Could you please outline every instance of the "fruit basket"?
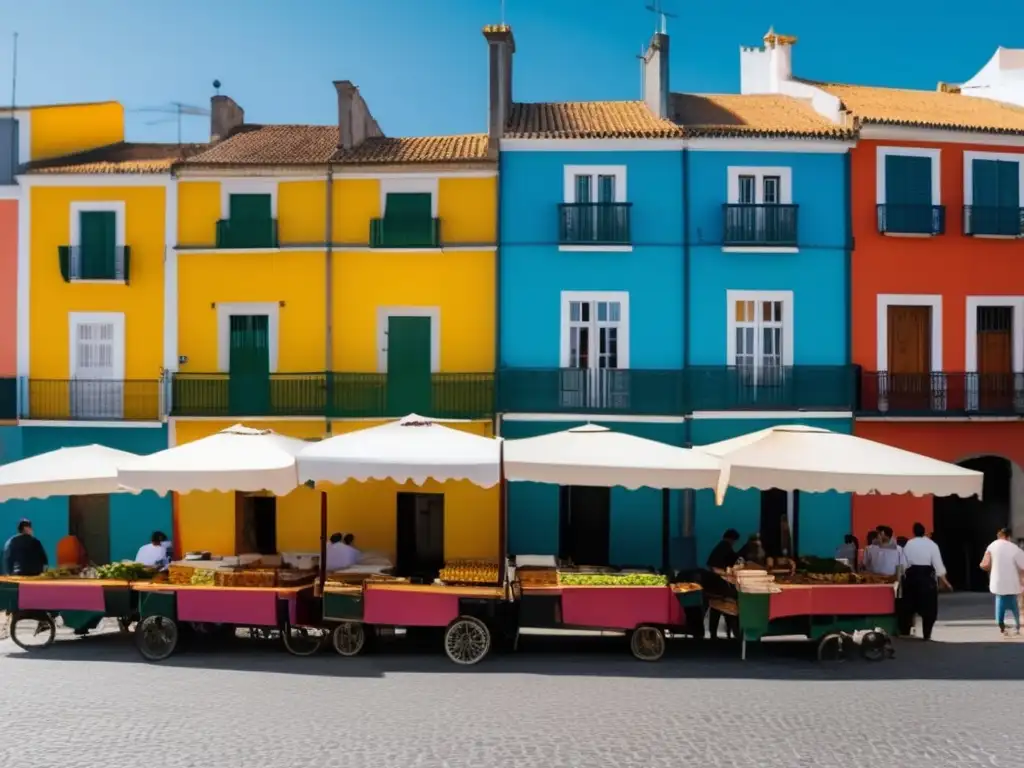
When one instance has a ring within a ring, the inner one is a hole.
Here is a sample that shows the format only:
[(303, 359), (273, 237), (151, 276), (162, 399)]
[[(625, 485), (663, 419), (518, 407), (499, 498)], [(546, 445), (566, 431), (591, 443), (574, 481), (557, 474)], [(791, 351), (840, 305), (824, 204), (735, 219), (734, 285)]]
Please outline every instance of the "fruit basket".
[(479, 560), (454, 560), (447, 562), (440, 572), (440, 580), (446, 584), (459, 585), (498, 584), (498, 565), (495, 561)]
[(667, 579), (664, 575), (639, 572), (627, 573), (620, 573), (592, 571), (558, 571), (558, 579), (561, 586), (667, 586)]
[(557, 587), (559, 583), (558, 575), (558, 571), (552, 568), (545, 568), (521, 567), (516, 569), (516, 577), (521, 587), (530, 588), (542, 588)]

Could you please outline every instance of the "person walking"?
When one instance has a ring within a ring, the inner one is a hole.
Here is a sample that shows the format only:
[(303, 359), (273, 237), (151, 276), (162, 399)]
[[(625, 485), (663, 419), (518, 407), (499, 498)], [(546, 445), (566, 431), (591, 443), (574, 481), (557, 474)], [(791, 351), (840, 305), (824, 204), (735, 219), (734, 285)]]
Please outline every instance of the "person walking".
[(906, 542), (903, 551), (907, 566), (903, 579), (902, 610), (899, 617), (901, 635), (909, 635), (914, 626), (915, 616), (921, 616), (923, 639), (930, 641), (938, 610), (938, 584), (942, 584), (944, 588), (951, 590), (946, 571), (938, 545), (925, 535), (926, 531), (924, 525), (918, 522), (913, 525), (914, 537)]
[(1024, 551), (1012, 541), (1010, 529), (1004, 527), (997, 532), (997, 538), (987, 548), (980, 567), (990, 573), (990, 591), (995, 597), (995, 615), (1000, 632), (1004, 637), (1009, 636), (1005, 623), (1005, 615), (1009, 610), (1015, 621), (1014, 636), (1020, 636), (1021, 618), (1018, 596), (1022, 593), (1021, 573), (1024, 569)]
[(6, 542), (3, 555), (4, 573), (13, 576), (37, 576), (43, 573), (48, 566), (48, 558), (42, 545), (34, 535), (31, 521), (22, 518), (17, 527), (17, 534)]

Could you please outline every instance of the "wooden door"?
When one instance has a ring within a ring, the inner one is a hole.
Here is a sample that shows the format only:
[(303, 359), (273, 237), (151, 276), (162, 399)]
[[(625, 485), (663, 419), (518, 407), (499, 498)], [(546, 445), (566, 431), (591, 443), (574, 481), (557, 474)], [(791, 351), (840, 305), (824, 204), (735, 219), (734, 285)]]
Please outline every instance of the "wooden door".
[(233, 416), (256, 416), (269, 415), (271, 406), (269, 347), (269, 318), (265, 315), (231, 315), (230, 320), (229, 357), (229, 410)]
[(890, 410), (915, 411), (931, 411), (932, 378), (931, 373), (931, 308), (926, 306), (889, 306), (888, 311), (888, 372), (884, 390), (887, 394)]
[(976, 371), (977, 409), (983, 412), (1000, 412), (1012, 410), (1014, 397), (1013, 352), (1012, 326), (1013, 322), (1013, 308), (990, 306), (977, 308), (976, 329), (977, 366)]
[(433, 410), (432, 404), (431, 357), (431, 318), (418, 316), (391, 316), (388, 321), (387, 340), (387, 399), (388, 415), (399, 417), (414, 413), (424, 416), (430, 415)]

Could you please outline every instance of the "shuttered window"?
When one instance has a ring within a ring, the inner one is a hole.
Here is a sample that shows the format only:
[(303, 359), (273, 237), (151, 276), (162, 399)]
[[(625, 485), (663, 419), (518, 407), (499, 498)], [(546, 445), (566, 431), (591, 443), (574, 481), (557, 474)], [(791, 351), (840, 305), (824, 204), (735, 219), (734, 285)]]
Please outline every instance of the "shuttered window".
[(79, 279), (114, 279), (116, 275), (116, 213), (112, 211), (90, 211), (80, 213), (80, 240), (76, 262), (72, 268), (72, 274)]
[(899, 155), (887, 155), (885, 159), (885, 185), (887, 205), (932, 206), (932, 161), (930, 157)]

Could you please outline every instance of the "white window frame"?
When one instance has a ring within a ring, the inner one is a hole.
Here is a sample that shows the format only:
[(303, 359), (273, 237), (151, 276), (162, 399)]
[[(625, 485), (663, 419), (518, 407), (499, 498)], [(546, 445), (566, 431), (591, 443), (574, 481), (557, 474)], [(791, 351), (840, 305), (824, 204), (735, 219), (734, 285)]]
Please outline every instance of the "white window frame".
[(125, 377), (125, 314), (121, 312), (69, 312), (69, 379), (73, 379), (78, 366), (77, 339), (76, 329), (78, 325), (89, 324), (112, 324), (114, 329), (114, 350), (111, 381), (123, 381)]
[(613, 176), (615, 180), (615, 203), (627, 203), (627, 165), (565, 165), (563, 169), (563, 202), (569, 204), (577, 203), (575, 182), (576, 176), (590, 176), (592, 180), (592, 189), (598, 190), (598, 176)]
[(234, 316), (255, 315), (264, 315), (268, 317), (269, 373), (276, 373), (278, 369), (279, 339), (279, 324), (280, 302), (245, 302), (241, 303), (216, 303), (218, 349), (217, 359), (218, 372), (230, 373), (230, 318)]
[(877, 294), (876, 370), (880, 372), (888, 371), (888, 310), (890, 306), (931, 306), (931, 366), (933, 370), (928, 373), (938, 373), (943, 371), (942, 338), (942, 296), (922, 294)]
[(221, 212), (220, 219), (225, 220), (230, 218), (230, 198), (232, 194), (261, 194), (270, 195), (271, 203), (271, 218), (277, 219), (278, 215), (278, 181), (261, 179), (240, 179), (236, 180), (225, 180), (220, 183), (221, 203)]
[(881, 205), (886, 205), (886, 157), (893, 156), (927, 157), (931, 159), (931, 194), (933, 206), (941, 205), (941, 150), (937, 148), (927, 148), (879, 146), (876, 151), (876, 204)]
[[(626, 370), (630, 369), (629, 342), (630, 331), (629, 306), (629, 291), (602, 292), (580, 291), (561, 291), (560, 337), (560, 368), (568, 368), (570, 357), (569, 328), (571, 324), (570, 317), (570, 303), (575, 302), (618, 302), (620, 306), (619, 332), (617, 341), (618, 347), (618, 366), (614, 370)], [(596, 355), (590, 358), (596, 362)]]
[(782, 360), (783, 367), (791, 367), (794, 363), (794, 291), (787, 291), (726, 290), (727, 315), (726, 366), (736, 366), (736, 335), (737, 323), (735, 317), (735, 303), (742, 301), (767, 302), (782, 302), (782, 343), (783, 347)]
[(86, 212), (111, 212), (115, 214), (117, 246), (124, 246), (126, 242), (126, 203), (122, 201), (75, 201), (70, 204), (70, 220), (69, 224), (70, 244), (73, 248), (81, 245), (81, 229), (80, 214)]
[(382, 177), (379, 182), (380, 204), (380, 217), (384, 217), (386, 210), (386, 200), (388, 194), (422, 194), (427, 193), (431, 195), (431, 218), (438, 218), (439, 194), (439, 178), (435, 177), (420, 178), (416, 177), (404, 177), (386, 178)]
[(779, 199), (778, 204), (785, 205), (792, 205), (792, 167), (743, 166), (728, 166), (727, 171), (727, 204), (740, 204), (740, 176), (755, 176), (755, 204), (762, 204), (764, 192), (764, 177), (778, 176), (780, 180)]
[(1014, 162), (1018, 164), (1018, 181), (1022, 207), (1024, 207), (1024, 153), (1000, 153), (973, 151), (965, 151), (963, 155), (964, 171), (964, 206), (973, 205), (973, 164), (975, 160), (983, 160), (1007, 162)]
[(377, 340), (378, 344), (377, 365), (377, 373), (387, 373), (388, 349), (388, 334), (389, 318), (394, 316), (417, 317), (429, 317), (431, 322), (431, 373), (440, 373), (440, 334), (441, 312), (440, 308), (436, 306), (384, 306), (377, 308)]

